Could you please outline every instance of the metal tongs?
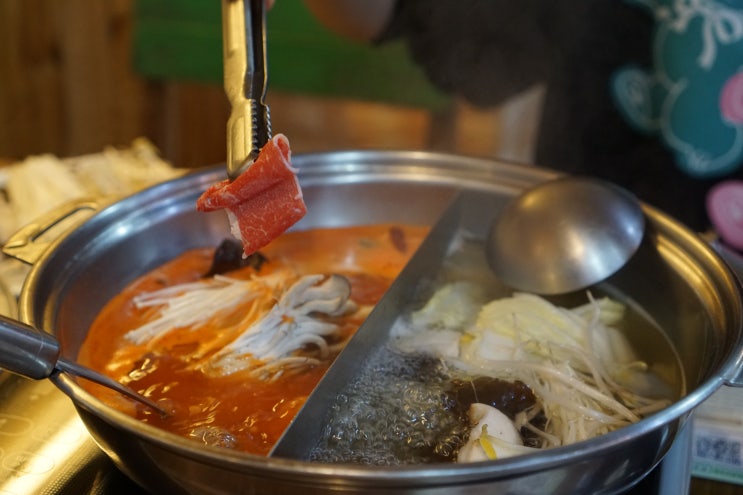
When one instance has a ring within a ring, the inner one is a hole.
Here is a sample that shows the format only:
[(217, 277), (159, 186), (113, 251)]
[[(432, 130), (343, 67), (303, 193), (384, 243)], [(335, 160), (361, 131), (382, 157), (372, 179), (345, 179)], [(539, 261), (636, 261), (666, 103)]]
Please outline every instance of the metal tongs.
[(226, 165), (228, 176), (232, 181), (255, 160), (260, 150), (271, 137), (271, 130), (269, 110), (265, 102), (265, 97), (267, 78), (266, 64), (265, 15), (264, 0), (222, 0), (223, 57), (224, 63), (224, 88), (231, 105), (231, 112), (227, 125), (227, 156)]

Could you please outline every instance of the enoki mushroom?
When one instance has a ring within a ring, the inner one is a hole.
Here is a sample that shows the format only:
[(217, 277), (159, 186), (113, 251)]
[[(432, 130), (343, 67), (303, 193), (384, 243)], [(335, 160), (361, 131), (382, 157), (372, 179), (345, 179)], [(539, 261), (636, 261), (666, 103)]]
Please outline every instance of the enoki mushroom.
[(322, 359), (329, 354), (326, 338), (337, 335), (338, 325), (319, 319), (317, 315), (336, 316), (348, 313), (355, 309), (355, 304), (349, 299), (351, 288), (346, 278), (338, 275), (325, 276), (321, 275), (309, 275), (303, 277), (288, 289), (275, 306), (258, 321), (250, 326), (236, 339), (214, 355), (208, 369), (217, 370), (222, 374), (230, 374), (249, 368), (251, 375), (267, 379), (281, 369), (301, 367), (318, 362), (314, 358), (303, 356), (295, 356), (294, 352), (307, 346), (316, 346)]
[(141, 309), (152, 308), (157, 310), (157, 316), (145, 324), (125, 334), (125, 339), (134, 344), (151, 348), (156, 341), (163, 339), (172, 332), (199, 328), (208, 321), (221, 320), (225, 322), (219, 330), (229, 338), (200, 339), (202, 347), (193, 366), (208, 374), (227, 375), (245, 371), (258, 379), (272, 379), (289, 370), (294, 371), (316, 363), (330, 354), (329, 340), (338, 338), (339, 326), (331, 321), (332, 317), (348, 314), (356, 310), (356, 305), (350, 298), (351, 288), (347, 279), (340, 275), (311, 274), (298, 278), (286, 270), (264, 276), (243, 280), (220, 276), (196, 282), (176, 285), (156, 291), (142, 294), (135, 298), (135, 306)]

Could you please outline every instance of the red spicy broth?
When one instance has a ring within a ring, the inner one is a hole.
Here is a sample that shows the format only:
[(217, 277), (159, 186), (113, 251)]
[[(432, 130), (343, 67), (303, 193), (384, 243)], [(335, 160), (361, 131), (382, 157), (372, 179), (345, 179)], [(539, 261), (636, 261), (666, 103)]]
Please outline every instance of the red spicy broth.
[(161, 404), (173, 413), (166, 419), (114, 393), (94, 385), (85, 385), (94, 394), (111, 405), (145, 422), (174, 433), (213, 445), (218, 445), (258, 454), (267, 454), (323, 375), (344, 343), (362, 323), (370, 308), (379, 300), (424, 238), (428, 227), (383, 224), (377, 225), (319, 229), (286, 233), (260, 251), (267, 261), (258, 268), (246, 267), (224, 274), (230, 278), (249, 279), (289, 271), (300, 276), (315, 273), (344, 275), (352, 285), (350, 299), (360, 308), (349, 314), (330, 318), (339, 328), (339, 336), (331, 354), (315, 365), (267, 380), (249, 376), (239, 371), (231, 374), (208, 373), (193, 363), (203, 357), (205, 342), (213, 346), (228, 342), (236, 336), (222, 332), (236, 316), (209, 319), (197, 328), (176, 328), (153, 342), (135, 344), (123, 337), (130, 331), (156, 318), (160, 307), (138, 308), (134, 302), (137, 295), (171, 286), (199, 280), (211, 267), (214, 248), (191, 250), (135, 280), (105, 306), (92, 324), (78, 357), (80, 363), (103, 372)]

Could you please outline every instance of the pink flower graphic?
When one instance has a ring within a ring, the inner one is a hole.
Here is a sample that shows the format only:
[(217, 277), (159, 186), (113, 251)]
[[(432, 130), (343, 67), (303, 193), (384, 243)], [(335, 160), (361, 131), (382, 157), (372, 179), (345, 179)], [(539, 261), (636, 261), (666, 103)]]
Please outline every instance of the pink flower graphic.
[(729, 78), (724, 84), (720, 96), (720, 107), (723, 118), (727, 121), (735, 125), (743, 125), (743, 70)]

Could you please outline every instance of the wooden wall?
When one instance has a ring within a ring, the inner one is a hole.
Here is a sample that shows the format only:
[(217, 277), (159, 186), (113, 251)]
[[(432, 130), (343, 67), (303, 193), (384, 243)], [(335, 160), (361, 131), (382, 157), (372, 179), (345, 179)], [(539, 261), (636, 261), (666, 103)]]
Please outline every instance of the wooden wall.
[(68, 156), (99, 151), (106, 145), (125, 145), (138, 136), (146, 136), (153, 140), (169, 158), (185, 166), (217, 162), (224, 158), (223, 125), (216, 125), (226, 119), (227, 105), (220, 86), (185, 83), (148, 82), (134, 74), (130, 64), (133, 0), (3, 0), (0, 4), (0, 156), (6, 159), (18, 159), (27, 155), (47, 152)]
[[(219, 163), (225, 158), (225, 125), (228, 114), (228, 104), (220, 84), (148, 79), (134, 72), (132, 60), (135, 0), (0, 0), (0, 161), (14, 161), (33, 154), (52, 153), (63, 157), (97, 152), (109, 145), (126, 146), (136, 137), (145, 136), (155, 143), (165, 158), (180, 167), (194, 167)], [(418, 108), (277, 91), (269, 86), (268, 102), (270, 106), (274, 131), (288, 134), (295, 152), (320, 151), (336, 149), (432, 149), (478, 155), (493, 155), (499, 122), (496, 114), (459, 107), (435, 114)]]

